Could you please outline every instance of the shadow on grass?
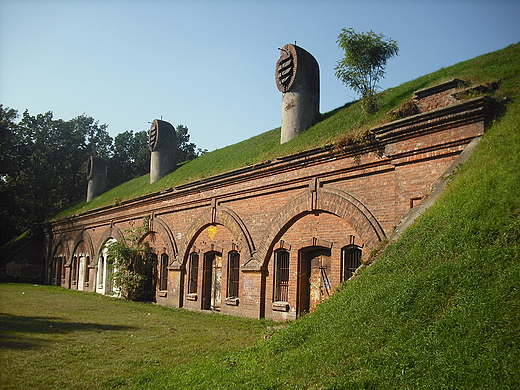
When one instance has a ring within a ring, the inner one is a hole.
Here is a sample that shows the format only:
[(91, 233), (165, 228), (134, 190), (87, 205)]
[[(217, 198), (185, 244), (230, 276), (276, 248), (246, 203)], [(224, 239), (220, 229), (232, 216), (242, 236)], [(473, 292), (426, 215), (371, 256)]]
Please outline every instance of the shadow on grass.
[(92, 331), (96, 332), (109, 331), (120, 331), (136, 329), (136, 327), (105, 324), (100, 324), (84, 322), (67, 322), (55, 317), (40, 317), (18, 316), (0, 313), (0, 349), (30, 349), (40, 347), (47, 342), (45, 339), (39, 339), (34, 337), (30, 337), (29, 334), (45, 334), (49, 335), (56, 334), (63, 334), (80, 331)]

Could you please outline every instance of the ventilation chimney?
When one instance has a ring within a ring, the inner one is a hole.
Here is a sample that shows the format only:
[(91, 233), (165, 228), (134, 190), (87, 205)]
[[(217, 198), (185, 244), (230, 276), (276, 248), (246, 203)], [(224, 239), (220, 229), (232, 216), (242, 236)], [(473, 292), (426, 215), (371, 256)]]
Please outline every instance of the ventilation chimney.
[(87, 163), (87, 178), (88, 182), (87, 191), (87, 202), (89, 202), (94, 198), (105, 192), (107, 185), (107, 168), (106, 163), (103, 159), (96, 157), (91, 156)]
[(152, 124), (148, 133), (149, 146), (151, 151), (150, 183), (153, 183), (173, 171), (176, 167), (177, 160), (176, 139), (176, 133), (175, 129), (170, 123), (161, 120), (155, 119)]
[(315, 124), (319, 117), (319, 101), (320, 97), (319, 76), (319, 66), (315, 58), (310, 53), (298, 46), (291, 44), (286, 44), (280, 51), (280, 57), (276, 64), (276, 83), (278, 88), (282, 93), (282, 116), (281, 139), (280, 143), (282, 144), (294, 138), (299, 134)]

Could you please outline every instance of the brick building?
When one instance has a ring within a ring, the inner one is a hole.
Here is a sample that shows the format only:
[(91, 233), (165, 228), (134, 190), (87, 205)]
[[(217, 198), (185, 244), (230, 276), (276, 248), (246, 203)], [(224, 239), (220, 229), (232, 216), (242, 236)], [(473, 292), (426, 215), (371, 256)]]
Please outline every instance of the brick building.
[(185, 185), (163, 192), (52, 223), (47, 237), (46, 260), (46, 282), (68, 288), (110, 294), (117, 290), (110, 283), (110, 269), (106, 264), (106, 243), (120, 239), (128, 228), (136, 227), (149, 218), (149, 231), (143, 238), (157, 259), (155, 301), (160, 304), (200, 311), (219, 311), (230, 315), (290, 320), (308, 311), (328, 297), (341, 282), (350, 278), (360, 263), (381, 241), (390, 236), (405, 215), (427, 197), (432, 187), (470, 142), (484, 133), (493, 103), (487, 96), (457, 101), (453, 94), (460, 85), (456, 80), (415, 93), (416, 114), (372, 129), (372, 139), (361, 145), (340, 151), (334, 148), (314, 150), (282, 158), (259, 167), (249, 167), (213, 177), (200, 183)]

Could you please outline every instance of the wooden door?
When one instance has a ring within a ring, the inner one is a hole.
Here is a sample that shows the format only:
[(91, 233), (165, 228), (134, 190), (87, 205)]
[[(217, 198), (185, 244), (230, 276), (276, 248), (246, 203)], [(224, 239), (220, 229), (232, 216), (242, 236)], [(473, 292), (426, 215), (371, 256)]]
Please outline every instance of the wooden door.
[(330, 281), (329, 277), (330, 271), (330, 249), (317, 247), (319, 248), (312, 248), (302, 251), (300, 256), (299, 279), (299, 290), (298, 315), (314, 310), (318, 304), (330, 296)]

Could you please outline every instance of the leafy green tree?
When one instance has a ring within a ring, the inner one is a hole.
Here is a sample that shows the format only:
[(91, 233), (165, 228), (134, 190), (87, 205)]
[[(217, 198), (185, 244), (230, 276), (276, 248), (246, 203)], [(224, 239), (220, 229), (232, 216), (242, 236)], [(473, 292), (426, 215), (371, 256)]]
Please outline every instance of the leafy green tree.
[(148, 301), (153, 299), (154, 286), (157, 278), (156, 271), (157, 261), (156, 256), (150, 253), (148, 246), (141, 240), (148, 232), (148, 223), (149, 219), (145, 218), (142, 225), (136, 228), (127, 230), (127, 235), (119, 240), (108, 244), (107, 250), (108, 254), (107, 258), (109, 264), (113, 270), (113, 281), (114, 285), (121, 289), (121, 295), (126, 299), (136, 301)]
[(22, 231), (19, 226), (17, 210), (16, 206), (12, 200), (15, 196), (16, 192), (10, 181), (9, 173), (16, 169), (18, 158), (16, 146), (19, 142), (17, 140), (16, 124), (15, 121), (18, 115), (16, 110), (5, 107), (0, 104), (0, 219), (2, 222), (0, 225), (0, 246), (13, 237), (19, 235)]
[(113, 187), (120, 184), (137, 177), (147, 174), (150, 168), (150, 152), (148, 146), (148, 136), (146, 131), (141, 131), (134, 133), (132, 129), (117, 135), (114, 140), (114, 144), (113, 155), (108, 162), (108, 186)]
[(188, 127), (184, 125), (180, 124), (176, 128), (176, 135), (178, 151), (178, 156), (177, 160), (179, 164), (180, 163), (190, 161), (201, 155), (206, 153), (208, 150), (197, 148), (194, 143), (189, 142), (190, 138), (188, 131)]
[(93, 118), (83, 115), (68, 121), (53, 118), (52, 111), (34, 116), (25, 110), (19, 123), (13, 122), (17, 117), (17, 111), (0, 107), (2, 140), (0, 150), (1, 171), (0, 194), (2, 202), (1, 215), (12, 228), (11, 233), (3, 237), (7, 240), (26, 230), (37, 227), (58, 210), (85, 197), (86, 177), (85, 173), (86, 163), (90, 155), (106, 157), (110, 156), (113, 141), (106, 130), (107, 125), (100, 125)]
[[(150, 151), (148, 145), (148, 135), (146, 131), (135, 132), (131, 130), (121, 133), (113, 140), (108, 133), (107, 126), (84, 114), (70, 120), (54, 119), (52, 111), (42, 114), (32, 115), (26, 110), (18, 121), (18, 111), (0, 105), (0, 217), (2, 221), (0, 245), (27, 230), (36, 228), (59, 210), (73, 203), (85, 198), (87, 185), (86, 174), (86, 165), (90, 155), (105, 159), (108, 166), (108, 187), (110, 188), (149, 172), (150, 166)], [(179, 155), (179, 162), (189, 161), (206, 152), (189, 141), (190, 137), (186, 126), (180, 124), (177, 128)]]
[(112, 141), (106, 129), (107, 125), (100, 125), (93, 118), (83, 115), (66, 122), (61, 119), (54, 119), (52, 112), (32, 116), (26, 110), (18, 126), (18, 132), (23, 143), (18, 145), (20, 152), (20, 169), (11, 173), (18, 186), (27, 190), (20, 193), (19, 203), (21, 207), (29, 206), (28, 213), (34, 215), (36, 224), (43, 221), (57, 210), (83, 198), (85, 194), (86, 182), (85, 169), (88, 158), (92, 155), (103, 157), (107, 157), (110, 152)]
[(6, 108), (0, 103), (0, 156), (3, 156), (0, 160), (0, 177), (2, 178), (16, 166), (16, 156), (14, 147), (17, 143), (15, 138), (16, 132), (15, 133), (16, 125), (15, 121), (18, 117), (18, 113), (15, 109)]
[[(60, 156), (66, 156), (66, 161), (54, 161), (57, 167), (58, 185), (65, 193), (67, 200), (60, 208), (66, 206), (72, 202), (80, 200), (85, 196), (86, 191), (86, 164), (90, 156), (95, 156), (107, 160), (112, 154), (113, 141), (108, 133), (106, 124), (101, 125), (93, 118), (85, 115), (81, 115), (66, 122), (59, 120), (56, 122), (61, 123), (62, 129), (58, 134), (61, 144)], [(63, 140), (63, 138), (68, 138), (68, 140)]]
[(113, 150), (113, 140), (107, 130), (109, 125), (105, 124), (101, 124), (93, 118), (84, 114), (65, 122), (71, 127), (70, 130), (72, 134), (79, 134), (78, 144), (81, 151), (84, 150), (86, 155), (99, 157), (104, 159), (108, 159), (111, 157)]
[(363, 109), (367, 115), (373, 114), (377, 109), (377, 101), (376, 94), (379, 80), (384, 77), (387, 60), (397, 55), (399, 50), (397, 42), (391, 39), (385, 39), (384, 35), (380, 34), (376, 34), (372, 31), (368, 32), (356, 33), (353, 28), (347, 29), (343, 28), (341, 33), (339, 34), (337, 42), (340, 48), (344, 50), (345, 54), (343, 58), (337, 62), (335, 69), (335, 75), (345, 84), (361, 95), (361, 101)]

